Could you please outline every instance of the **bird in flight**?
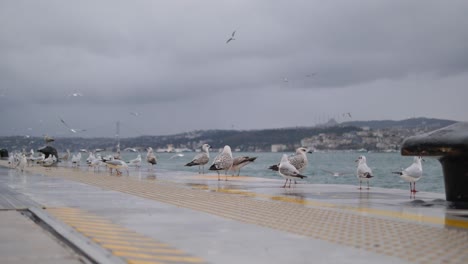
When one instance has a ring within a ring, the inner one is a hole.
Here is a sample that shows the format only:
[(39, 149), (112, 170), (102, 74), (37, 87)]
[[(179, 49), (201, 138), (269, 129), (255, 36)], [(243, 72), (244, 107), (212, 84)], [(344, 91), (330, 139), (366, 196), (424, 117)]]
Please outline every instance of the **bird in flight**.
[(83, 132), (87, 130), (84, 129), (78, 129), (72, 128), (61, 118), (60, 117), (60, 121), (73, 133)]
[(231, 35), (231, 36), (226, 42), (226, 44), (233, 40), (235, 40), (234, 36), (236, 32), (236, 30), (234, 30)]
[(70, 97), (82, 97), (83, 95), (83, 94), (79, 92), (74, 92), (76, 93), (73, 93), (67, 96)]

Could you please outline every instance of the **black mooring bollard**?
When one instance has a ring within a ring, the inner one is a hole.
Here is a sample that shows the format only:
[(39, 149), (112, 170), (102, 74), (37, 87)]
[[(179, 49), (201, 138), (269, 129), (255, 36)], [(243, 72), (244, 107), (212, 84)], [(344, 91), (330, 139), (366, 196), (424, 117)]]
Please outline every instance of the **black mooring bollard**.
[(442, 165), (445, 186), (446, 200), (453, 202), (468, 202), (468, 123), (463, 122), (454, 124), (428, 133), (407, 138), (403, 143), (401, 150), (401, 154), (405, 156), (432, 156), (437, 157)]
[(55, 156), (57, 159), (58, 161), (58, 153), (56, 149), (50, 146), (46, 146), (39, 148), (37, 151), (42, 153), (45, 154), (45, 158), (48, 158), (49, 156), (50, 155)]

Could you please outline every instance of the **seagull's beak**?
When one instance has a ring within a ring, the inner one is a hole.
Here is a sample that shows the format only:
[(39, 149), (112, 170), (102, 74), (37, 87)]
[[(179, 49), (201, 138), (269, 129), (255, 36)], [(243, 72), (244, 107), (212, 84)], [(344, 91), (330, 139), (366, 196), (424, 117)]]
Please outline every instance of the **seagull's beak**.
[(358, 159), (354, 161), (356, 162), (360, 161), (358, 160)]

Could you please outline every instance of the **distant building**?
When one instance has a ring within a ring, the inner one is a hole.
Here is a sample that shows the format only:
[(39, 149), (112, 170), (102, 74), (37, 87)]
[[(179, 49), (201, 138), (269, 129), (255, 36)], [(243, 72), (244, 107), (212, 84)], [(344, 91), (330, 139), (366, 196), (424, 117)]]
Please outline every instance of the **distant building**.
[(281, 152), (286, 150), (287, 148), (287, 146), (283, 144), (272, 144), (271, 147), (271, 152)]

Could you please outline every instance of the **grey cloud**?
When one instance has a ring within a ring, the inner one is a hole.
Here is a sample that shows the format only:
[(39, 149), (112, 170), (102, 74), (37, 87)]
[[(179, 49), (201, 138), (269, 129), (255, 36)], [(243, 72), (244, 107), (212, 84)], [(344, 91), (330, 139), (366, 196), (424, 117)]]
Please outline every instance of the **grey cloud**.
[[(143, 1), (43, 1), (1, 1), (0, 9), (0, 85), (10, 93), (1, 109), (7, 106), (28, 109), (24, 105), (33, 104), (36, 108), (53, 109), (71, 113), (71, 108), (86, 112), (90, 109), (108, 108), (113, 110), (143, 107), (157, 111), (167, 104), (181, 104), (179, 116), (207, 100), (214, 106), (226, 102), (258, 102), (258, 108), (263, 108), (276, 113), (275, 107), (282, 107), (282, 99), (297, 93), (304, 93), (302, 97), (326, 96), (319, 101), (325, 103), (334, 94), (350, 89), (358, 89), (390, 81), (417, 91), (437, 88), (429, 84), (425, 87), (405, 85), (419, 75), (431, 80), (463, 79), (468, 70), (468, 54), (464, 45), (468, 40), (468, 20), (465, 15), (468, 5), (465, 1), (329, 1)], [(260, 110), (254, 121), (235, 121), (226, 123), (244, 123), (246, 127), (275, 126), (267, 114)], [(212, 120), (201, 120), (201, 127), (224, 122), (221, 115), (212, 112)], [(224, 43), (233, 30), (237, 30), (235, 42)], [(78, 90), (84, 94), (84, 98), (69, 98), (68, 95)], [(344, 98), (340, 102), (349, 109), (354, 106)], [(189, 129), (181, 124), (169, 131)], [(208, 115), (213, 110), (207, 106), (202, 112)], [(388, 108), (380, 110), (383, 116), (390, 112)], [(312, 77), (305, 76), (313, 72), (318, 73)], [(88, 117), (89, 122), (100, 122)], [(287, 124), (303, 122), (292, 120)], [(7, 121), (15, 124), (15, 118)]]

